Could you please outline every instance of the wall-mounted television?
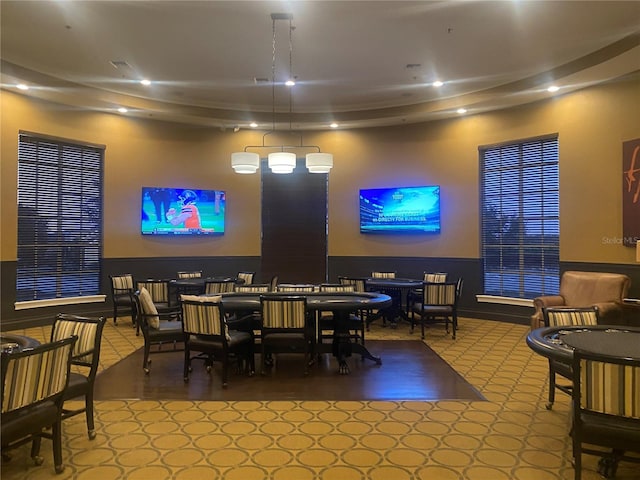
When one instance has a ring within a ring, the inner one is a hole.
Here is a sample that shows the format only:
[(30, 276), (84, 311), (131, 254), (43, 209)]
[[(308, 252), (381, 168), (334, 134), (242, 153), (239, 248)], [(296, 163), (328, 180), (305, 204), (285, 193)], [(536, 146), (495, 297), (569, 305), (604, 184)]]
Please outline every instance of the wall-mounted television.
[(210, 190), (187, 188), (142, 187), (141, 230), (142, 235), (224, 235), (226, 202), (225, 192), (220, 190)]
[(416, 187), (408, 187), (361, 189), (359, 195), (360, 227), (361, 233), (440, 233), (440, 186), (418, 186)]

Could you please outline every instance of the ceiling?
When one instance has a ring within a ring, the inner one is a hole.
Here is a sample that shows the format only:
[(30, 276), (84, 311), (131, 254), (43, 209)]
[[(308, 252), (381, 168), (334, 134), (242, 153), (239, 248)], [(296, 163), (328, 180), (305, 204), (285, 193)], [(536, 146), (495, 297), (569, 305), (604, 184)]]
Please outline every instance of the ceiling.
[[(26, 95), (48, 99), (74, 108), (114, 112), (125, 106), (129, 115), (221, 128), (248, 128), (253, 120), (261, 128), (326, 129), (334, 121), (343, 129), (420, 122), (455, 116), (458, 108), (465, 107), (468, 114), (515, 106), (614, 79), (640, 70), (640, 1), (190, 1), (1, 1), (1, 87), (13, 90), (19, 82), (31, 86)], [(271, 13), (292, 14), (291, 51), (289, 40), (289, 20), (271, 20)], [(282, 85), (290, 68), (298, 83), (292, 88)], [(561, 88), (555, 95), (545, 90), (553, 83)], [(153, 82), (147, 87), (138, 82), (145, 78)], [(432, 85), (437, 79), (446, 83), (438, 88)]]

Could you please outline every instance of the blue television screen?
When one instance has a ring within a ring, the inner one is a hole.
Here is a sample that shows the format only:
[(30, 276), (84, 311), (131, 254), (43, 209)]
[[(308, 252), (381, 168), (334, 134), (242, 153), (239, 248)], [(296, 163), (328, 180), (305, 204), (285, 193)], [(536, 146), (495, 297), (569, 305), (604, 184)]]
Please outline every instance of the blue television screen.
[(224, 191), (218, 190), (148, 187), (142, 187), (141, 231), (143, 235), (224, 235), (226, 200)]
[(360, 233), (386, 233), (399, 232), (440, 233), (440, 186), (420, 186), (416, 187), (382, 188), (372, 189), (361, 189), (359, 197), (360, 207)]

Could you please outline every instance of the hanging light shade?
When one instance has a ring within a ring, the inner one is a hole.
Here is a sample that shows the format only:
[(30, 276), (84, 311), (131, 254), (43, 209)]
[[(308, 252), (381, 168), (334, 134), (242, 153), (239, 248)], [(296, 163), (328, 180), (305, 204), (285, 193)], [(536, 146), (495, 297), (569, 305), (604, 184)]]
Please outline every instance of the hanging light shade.
[(333, 166), (333, 155), (329, 153), (310, 153), (306, 155), (306, 167), (310, 173), (329, 173), (329, 172)]
[(259, 154), (255, 153), (247, 152), (236, 152), (231, 154), (231, 161), (232, 167), (236, 173), (243, 174), (251, 174), (256, 173), (259, 168), (260, 163), (260, 159)]
[(273, 173), (285, 174), (292, 173), (296, 165), (296, 154), (289, 152), (276, 152), (268, 154), (268, 165)]

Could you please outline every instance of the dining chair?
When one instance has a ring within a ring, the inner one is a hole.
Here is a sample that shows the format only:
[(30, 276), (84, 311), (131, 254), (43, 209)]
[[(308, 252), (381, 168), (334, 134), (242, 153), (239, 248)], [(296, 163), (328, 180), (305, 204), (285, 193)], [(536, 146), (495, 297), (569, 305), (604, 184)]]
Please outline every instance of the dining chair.
[[(333, 334), (335, 323), (334, 314), (330, 311), (320, 311), (317, 319), (318, 341), (320, 344), (325, 339), (333, 339)], [(355, 341), (364, 345), (365, 341), (364, 338), (365, 322), (363, 310), (356, 313), (350, 313), (347, 326), (350, 333), (350, 338)], [(352, 293), (356, 292), (356, 286), (353, 284), (344, 284), (340, 283), (336, 284), (324, 283), (319, 286), (320, 292), (329, 293)], [(331, 334), (326, 334), (323, 332), (331, 332)]]
[(201, 278), (202, 276), (202, 271), (178, 271), (177, 274), (177, 279), (196, 278)]
[(310, 320), (305, 296), (284, 295), (264, 295), (260, 297), (261, 305), (261, 374), (266, 376), (266, 367), (271, 364), (270, 358), (273, 353), (303, 353), (304, 375), (308, 375), (309, 371), (308, 367), (312, 360), (312, 350), (315, 333), (314, 326)]
[[(182, 325), (184, 337), (184, 381), (188, 383), (191, 370), (191, 362), (196, 359), (204, 360), (207, 372), (211, 372), (214, 360), (222, 361), (222, 387), (227, 389), (228, 383), (229, 360), (232, 355), (238, 360), (238, 371), (244, 370), (251, 376), (255, 373), (254, 352), (254, 340), (252, 331), (231, 330), (227, 322), (220, 296), (208, 297), (182, 295), (181, 299), (182, 311)], [(199, 352), (193, 357), (192, 352)]]
[(372, 278), (396, 278), (396, 272), (394, 271), (373, 271), (371, 275)]
[(151, 278), (143, 280), (137, 282), (137, 290), (140, 290), (145, 287), (149, 293), (156, 308), (166, 308), (170, 306), (169, 289), (169, 280), (163, 279), (152, 279)]
[(249, 285), (253, 283), (254, 275), (255, 277), (255, 272), (238, 272), (237, 276), (238, 284), (243, 285)]
[(63, 402), (79, 397), (84, 397), (84, 407), (71, 410), (66, 409), (63, 404), (62, 416), (63, 420), (85, 412), (88, 435), (88, 439), (93, 440), (96, 436), (94, 421), (94, 385), (99, 363), (102, 335), (103, 329), (106, 321), (105, 317), (93, 318), (64, 314), (59, 314), (55, 317), (50, 338), (52, 342), (75, 335), (78, 339), (74, 346), (71, 362), (75, 370), (70, 373), (68, 386), (63, 395)]
[[(153, 303), (151, 296), (147, 290), (144, 288), (139, 291), (135, 292), (133, 296), (137, 321), (143, 334), (144, 340), (143, 369), (145, 374), (149, 374), (150, 370), (149, 366), (151, 362), (150, 357), (151, 353), (159, 353), (179, 350), (178, 345), (182, 343), (184, 337), (181, 322), (181, 308), (179, 305), (163, 311), (158, 311)], [(171, 350), (162, 350), (164, 345), (169, 345), (173, 347)], [(152, 347), (158, 347), (153, 350)]]
[(277, 287), (277, 292), (298, 293), (311, 293), (315, 291), (315, 286), (307, 284), (279, 284)]
[(235, 280), (230, 278), (229, 279), (217, 280), (206, 280), (204, 286), (205, 284), (205, 294), (215, 294), (233, 292), (235, 285)]
[(235, 285), (234, 291), (240, 293), (265, 293), (270, 291), (270, 284), (243, 284), (241, 285)]
[[(422, 297), (422, 289), (420, 288), (410, 289), (407, 295), (407, 315), (411, 312), (415, 303), (421, 301)], [(443, 272), (423, 272), (423, 282), (436, 283), (442, 283), (447, 281), (448, 274)]]
[[(590, 307), (572, 308), (564, 307), (542, 308), (543, 320), (546, 327), (581, 325), (597, 325), (599, 321), (599, 312), (597, 307), (594, 306)], [(570, 383), (573, 377), (572, 369), (570, 362), (549, 358), (548, 402), (545, 406), (548, 411), (552, 409), (555, 398), (555, 393), (556, 389), (571, 396), (572, 390), (572, 386)], [(569, 382), (566, 384), (558, 384), (556, 380), (558, 374)]]
[(62, 409), (65, 391), (68, 385), (72, 353), (77, 337), (73, 336), (61, 340), (12, 353), (1, 352), (0, 362), (2, 382), (1, 389), (0, 439), (2, 455), (6, 457), (9, 450), (31, 442), (31, 456), (36, 465), (41, 465), (45, 459), (39, 456), (42, 436), (52, 440), (55, 473), (61, 473), (65, 470), (62, 458)]
[[(597, 472), (606, 478), (614, 478), (620, 461), (640, 462), (640, 383), (640, 358), (627, 358), (620, 356), (589, 353), (575, 348), (572, 360), (572, 423), (571, 432), (574, 469), (574, 480), (581, 480), (583, 453), (600, 456)], [(631, 456), (626, 452), (636, 452)], [(603, 453), (603, 448), (610, 450)]]
[[(413, 320), (417, 314), (420, 318), (421, 332), (421, 338), (425, 339), (425, 324), (444, 322), (447, 334), (449, 331), (449, 322), (452, 326), (452, 338), (456, 339), (457, 321), (457, 308), (459, 293), (461, 290), (461, 281), (456, 282), (445, 282), (439, 283), (423, 282), (421, 302), (412, 305)], [(412, 321), (411, 330), (413, 332), (415, 321)]]
[(132, 321), (135, 325), (135, 321), (133, 313), (133, 304), (134, 282), (132, 274), (125, 273), (127, 274), (110, 275), (109, 277), (111, 282), (111, 292), (113, 307), (113, 318), (114, 324), (117, 324), (118, 313), (122, 314), (122, 310), (132, 318)]

